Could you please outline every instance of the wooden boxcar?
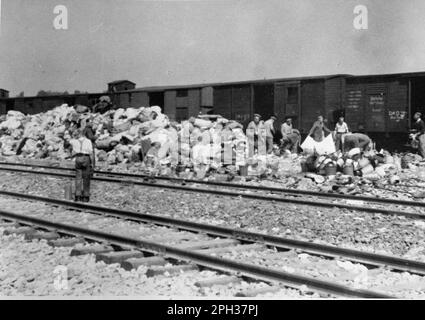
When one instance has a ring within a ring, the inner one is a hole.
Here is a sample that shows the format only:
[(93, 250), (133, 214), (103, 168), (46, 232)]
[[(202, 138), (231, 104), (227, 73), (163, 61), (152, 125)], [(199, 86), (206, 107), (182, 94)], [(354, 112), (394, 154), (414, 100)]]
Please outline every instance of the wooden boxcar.
[(172, 120), (180, 121), (199, 114), (208, 112), (221, 115), (227, 118), (237, 120), (246, 126), (256, 112), (266, 119), (274, 113), (278, 118), (276, 125), (277, 129), (286, 117), (291, 117), (295, 126), (305, 137), (318, 115), (323, 115), (329, 128), (333, 129), (339, 116), (343, 115), (352, 131), (361, 131), (367, 133), (378, 142), (378, 146), (392, 149), (405, 143), (407, 131), (410, 125), (413, 114), (418, 111), (425, 113), (425, 72), (356, 76), (343, 74), (312, 77), (286, 78), (236, 82), (200, 84), (179, 86), (170, 86), (148, 87), (106, 93), (78, 94), (59, 96), (0, 98), (0, 113), (4, 114), (9, 110), (17, 110), (30, 114), (46, 111), (65, 102), (70, 105), (79, 104), (93, 106), (101, 95), (109, 95), (116, 106), (121, 108), (159, 105)]

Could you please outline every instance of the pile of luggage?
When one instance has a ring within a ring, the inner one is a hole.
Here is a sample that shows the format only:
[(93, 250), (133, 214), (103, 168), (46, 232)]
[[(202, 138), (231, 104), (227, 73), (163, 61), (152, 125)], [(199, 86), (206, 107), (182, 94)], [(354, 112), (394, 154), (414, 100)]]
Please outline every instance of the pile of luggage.
[[(25, 158), (62, 160), (71, 158), (71, 150), (66, 147), (66, 142), (71, 139), (73, 130), (90, 126), (95, 134), (95, 153), (97, 166), (137, 164), (139, 169), (147, 169), (154, 173), (174, 169), (206, 172), (219, 169), (224, 166), (237, 171), (243, 166), (247, 166), (247, 139), (240, 123), (217, 116), (192, 118), (179, 123), (171, 121), (163, 114), (158, 106), (109, 110), (93, 113), (85, 106), (77, 105), (73, 107), (64, 104), (47, 112), (33, 115), (25, 115), (17, 111), (9, 111), (0, 121), (0, 133), (1, 155), (6, 156), (18, 155)], [(223, 149), (228, 151), (227, 160), (223, 162)]]

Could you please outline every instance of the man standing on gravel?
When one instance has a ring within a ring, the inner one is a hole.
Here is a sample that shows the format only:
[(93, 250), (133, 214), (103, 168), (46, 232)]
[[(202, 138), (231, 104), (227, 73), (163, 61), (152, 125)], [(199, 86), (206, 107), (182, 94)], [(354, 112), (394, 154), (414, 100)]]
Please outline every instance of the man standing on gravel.
[[(91, 122), (89, 121), (87, 121), (85, 126), (83, 129), (83, 135), (92, 142), (92, 146), (95, 146), (95, 143), (97, 139), (97, 137), (93, 128), (93, 126)], [(95, 163), (96, 157), (95, 159), (94, 147), (93, 150), (92, 161), (92, 165), (93, 171), (95, 168)]]
[(93, 160), (93, 146), (91, 141), (85, 137), (83, 132), (81, 129), (77, 129), (75, 132), (74, 130), (73, 139), (69, 142), (72, 147), (72, 153), (75, 158), (76, 179), (75, 182), (75, 201), (89, 202), (90, 192), (90, 182)]
[(266, 145), (267, 153), (270, 154), (272, 153), (273, 149), (273, 143), (275, 132), (274, 123), (277, 119), (278, 118), (274, 115), (272, 115), (264, 124), (266, 131)]

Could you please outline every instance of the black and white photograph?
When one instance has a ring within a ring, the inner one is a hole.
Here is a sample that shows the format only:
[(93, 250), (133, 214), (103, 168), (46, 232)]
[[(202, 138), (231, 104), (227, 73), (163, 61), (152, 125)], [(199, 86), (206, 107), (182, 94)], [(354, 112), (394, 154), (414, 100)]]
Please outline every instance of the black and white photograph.
[[(262, 316), (262, 300), (425, 300), (425, 24), (425, 0), (61, 0), (0, 0), (0, 300), (159, 300), (168, 304), (151, 310), (154, 315), (192, 318), (233, 316), (253, 318)], [(209, 305), (195, 306), (201, 299)]]

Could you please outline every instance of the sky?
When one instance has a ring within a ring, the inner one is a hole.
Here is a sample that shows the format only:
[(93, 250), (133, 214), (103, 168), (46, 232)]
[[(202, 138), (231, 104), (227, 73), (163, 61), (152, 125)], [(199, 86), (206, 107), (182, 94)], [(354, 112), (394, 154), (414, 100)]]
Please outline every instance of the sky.
[[(127, 79), (136, 83), (137, 87), (161, 85), (175, 85), (334, 74), (370, 74), (425, 71), (425, 1), (419, 0), (201, 0), (194, 1), (91, 0), (1, 0), (0, 31), (0, 87), (9, 90), (12, 97), (24, 90), (26, 96), (37, 94), (38, 90), (103, 92), (110, 81)], [(358, 30), (353, 27), (354, 9), (358, 5), (365, 5), (368, 10), (368, 30)], [(64, 5), (68, 12), (68, 30), (56, 30), (53, 25), (56, 15), (53, 11), (57, 5)]]

